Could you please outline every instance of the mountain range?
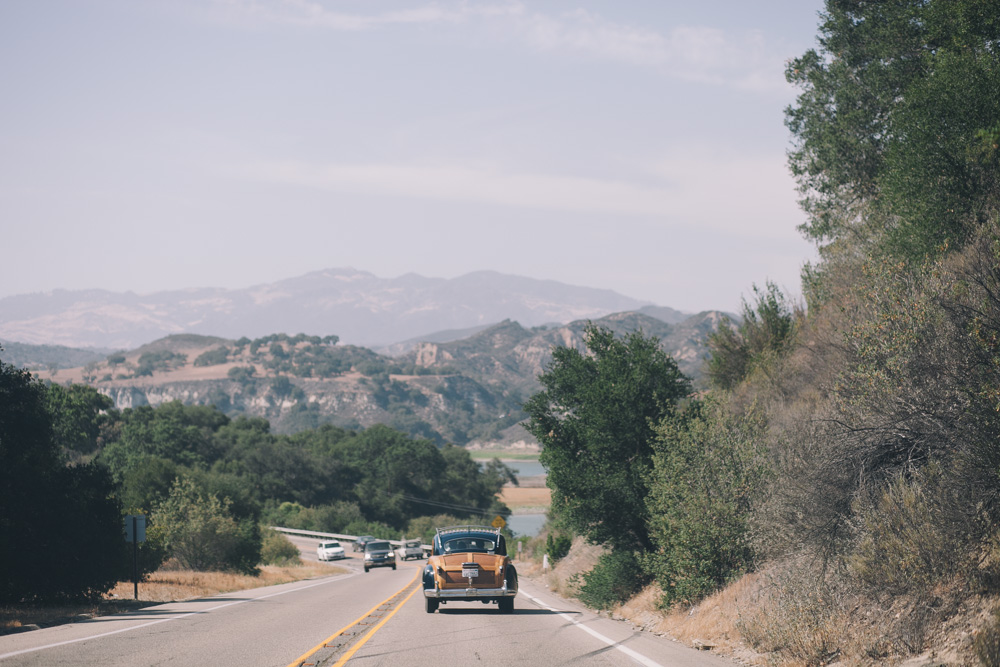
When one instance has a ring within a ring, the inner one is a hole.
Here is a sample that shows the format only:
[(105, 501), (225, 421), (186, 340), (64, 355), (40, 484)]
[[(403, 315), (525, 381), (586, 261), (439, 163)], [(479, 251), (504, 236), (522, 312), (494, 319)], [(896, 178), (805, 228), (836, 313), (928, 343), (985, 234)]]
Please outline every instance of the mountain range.
[(415, 342), (394, 358), (362, 347), (341, 344), (333, 337), (275, 334), (252, 340), (245, 337), (237, 340), (191, 334), (175, 334), (125, 352), (96, 356), (80, 367), (62, 368), (45, 356), (49, 352), (67, 359), (67, 348), (21, 344), (0, 356), (9, 363), (17, 363), (17, 357), (37, 359), (33, 372), (42, 379), (63, 383), (86, 383), (112, 398), (119, 409), (177, 401), (191, 405), (214, 405), (233, 417), (244, 415), (267, 418), (276, 432), (292, 433), (329, 423), (349, 428), (364, 428), (380, 422), (417, 436), (436, 441), (493, 448), (533, 442), (520, 425), (525, 416), (520, 407), (540, 386), (538, 378), (552, 357), (553, 347), (566, 346), (585, 351), (584, 332), (591, 323), (623, 335), (637, 330), (660, 339), (661, 347), (677, 361), (679, 368), (700, 386), (707, 349), (706, 338), (726, 315), (713, 311), (697, 314), (673, 324), (633, 311), (553, 326), (525, 327), (509, 319), (456, 340)]
[(614, 292), (487, 271), (474, 272), (453, 279), (427, 278), (413, 273), (387, 279), (356, 269), (342, 268), (308, 273), (298, 277), (242, 289), (202, 288), (146, 294), (100, 290), (61, 290), (0, 298), (0, 340), (37, 344), (120, 349), (131, 349), (171, 334), (188, 333), (230, 338), (257, 337), (280, 331), (338, 337), (342, 342), (377, 349), (404, 341), (426, 340), (448, 330), (457, 338), (508, 319), (527, 327), (597, 318), (611, 313), (651, 308), (660, 319), (680, 321), (686, 315)]

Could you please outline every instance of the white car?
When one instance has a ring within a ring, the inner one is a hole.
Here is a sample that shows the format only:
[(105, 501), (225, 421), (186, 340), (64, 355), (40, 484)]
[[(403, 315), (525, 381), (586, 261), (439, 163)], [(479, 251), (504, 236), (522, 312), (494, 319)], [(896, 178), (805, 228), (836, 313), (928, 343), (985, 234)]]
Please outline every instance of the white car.
[(338, 541), (327, 541), (320, 543), (317, 547), (317, 556), (318, 560), (323, 561), (333, 560), (347, 558), (344, 549)]
[(407, 560), (411, 558), (419, 559), (423, 558), (423, 551), (420, 540), (404, 540), (400, 546), (396, 550), (397, 557), (401, 560)]

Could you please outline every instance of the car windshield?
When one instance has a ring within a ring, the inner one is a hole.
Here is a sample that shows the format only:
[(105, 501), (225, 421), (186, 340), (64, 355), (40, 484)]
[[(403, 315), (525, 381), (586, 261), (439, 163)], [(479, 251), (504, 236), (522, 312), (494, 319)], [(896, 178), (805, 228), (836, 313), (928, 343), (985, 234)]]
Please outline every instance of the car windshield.
[(384, 541), (380, 542), (372, 541), (374, 542), (369, 542), (366, 546), (366, 551), (377, 551), (382, 550), (386, 551), (390, 550), (389, 543)]
[(443, 548), (445, 553), (478, 552), (492, 552), (495, 548), (495, 543), (491, 540), (480, 537), (457, 537), (446, 541)]
[(330, 549), (340, 547), (339, 543), (337, 542), (329, 542), (331, 543), (326, 543), (321, 546), (326, 549)]

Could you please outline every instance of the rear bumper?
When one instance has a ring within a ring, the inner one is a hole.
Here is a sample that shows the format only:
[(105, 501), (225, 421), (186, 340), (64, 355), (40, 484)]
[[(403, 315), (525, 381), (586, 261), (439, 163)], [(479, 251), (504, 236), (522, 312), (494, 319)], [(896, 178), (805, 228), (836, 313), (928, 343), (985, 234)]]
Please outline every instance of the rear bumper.
[(463, 600), (468, 601), (481, 600), (485, 598), (490, 598), (513, 597), (517, 595), (517, 589), (508, 589), (505, 585), (504, 587), (498, 588), (471, 588), (441, 589), (437, 588), (431, 589), (424, 589), (424, 593), (425, 597), (447, 600)]

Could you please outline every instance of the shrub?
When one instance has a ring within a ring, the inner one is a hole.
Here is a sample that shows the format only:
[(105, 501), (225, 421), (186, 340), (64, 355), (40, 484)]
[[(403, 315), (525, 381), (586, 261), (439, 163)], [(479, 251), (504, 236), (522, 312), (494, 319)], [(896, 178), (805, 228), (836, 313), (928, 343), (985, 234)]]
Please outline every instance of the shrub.
[(644, 556), (644, 563), (664, 591), (662, 603), (692, 602), (713, 592), (752, 569), (756, 556), (750, 540), (750, 519), (769, 475), (766, 452), (760, 443), (765, 431), (765, 419), (754, 411), (735, 417), (728, 414), (721, 404), (711, 400), (704, 403), (693, 403), (684, 414), (661, 424), (654, 446), (653, 470), (650, 476), (650, 494), (647, 500), (650, 534), (657, 548)]
[(199, 355), (194, 362), (194, 366), (211, 366), (226, 363), (229, 355), (229, 348), (222, 346), (207, 351)]
[(299, 549), (287, 539), (285, 535), (275, 530), (265, 529), (262, 536), (261, 561), (264, 564), (280, 565), (285, 566), (301, 564)]
[(954, 526), (937, 495), (939, 482), (944, 481), (937, 466), (933, 465), (909, 478), (901, 475), (887, 485), (870, 506), (863, 506), (860, 501), (855, 503), (857, 544), (847, 559), (851, 573), (872, 590), (901, 594), (928, 590), (948, 575), (960, 569), (973, 573), (978, 569), (970, 559), (969, 549), (960, 535), (952, 534)]
[(169, 497), (159, 505), (154, 513), (154, 532), (163, 538), (169, 552), (183, 567), (200, 571), (227, 570), (256, 575), (256, 566), (260, 560), (261, 538), (257, 524), (251, 520), (238, 521), (231, 515), (229, 498), (220, 499), (216, 496), (203, 494), (190, 479), (177, 479), (174, 484)]
[(572, 538), (565, 535), (561, 535), (557, 537), (553, 537), (553, 533), (549, 533), (546, 539), (546, 552), (553, 563), (565, 557), (568, 553), (572, 543)]
[(996, 610), (989, 623), (978, 631), (973, 642), (973, 649), (981, 664), (987, 667), (1000, 667), (1000, 610)]
[(255, 368), (252, 366), (234, 366), (228, 370), (227, 374), (229, 379), (244, 385), (252, 382), (255, 374)]
[(596, 566), (589, 572), (583, 574), (578, 598), (588, 606), (597, 609), (608, 609), (627, 600), (647, 583), (647, 579), (634, 553), (626, 551), (612, 551), (601, 556)]

